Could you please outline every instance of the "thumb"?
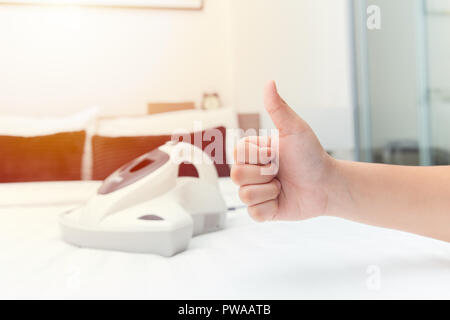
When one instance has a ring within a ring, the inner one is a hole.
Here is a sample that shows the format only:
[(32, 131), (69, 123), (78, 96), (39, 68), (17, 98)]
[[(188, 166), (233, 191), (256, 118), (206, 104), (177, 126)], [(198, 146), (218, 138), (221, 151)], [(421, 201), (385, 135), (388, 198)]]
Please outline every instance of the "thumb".
[(276, 85), (274, 81), (270, 81), (265, 87), (264, 92), (264, 105), (272, 120), (277, 129), (278, 129), (281, 136), (290, 134), (297, 133), (304, 130), (309, 127), (304, 120), (299, 117), (280, 96), (277, 90)]

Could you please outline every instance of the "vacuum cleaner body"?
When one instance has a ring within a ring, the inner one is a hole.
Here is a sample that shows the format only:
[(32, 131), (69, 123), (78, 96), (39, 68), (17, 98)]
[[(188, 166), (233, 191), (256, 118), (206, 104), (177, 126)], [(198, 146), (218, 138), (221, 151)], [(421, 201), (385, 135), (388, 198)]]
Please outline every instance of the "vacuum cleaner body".
[[(104, 181), (97, 194), (82, 207), (62, 214), (59, 220), (64, 241), (78, 246), (120, 251), (158, 254), (164, 256), (170, 256), (187, 249), (190, 239), (194, 236), (221, 229), (224, 225), (227, 208), (219, 190), (217, 173), (211, 159), (200, 149), (190, 144), (184, 143), (171, 142), (141, 156), (116, 171)], [(179, 165), (186, 162), (191, 163), (197, 169), (198, 177), (178, 177)]]

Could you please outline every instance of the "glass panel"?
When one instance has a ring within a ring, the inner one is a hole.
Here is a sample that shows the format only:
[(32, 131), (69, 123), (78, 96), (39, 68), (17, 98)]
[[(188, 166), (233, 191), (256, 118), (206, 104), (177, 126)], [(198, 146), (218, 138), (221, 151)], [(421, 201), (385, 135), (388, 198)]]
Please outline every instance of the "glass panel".
[(367, 53), (368, 91), (370, 110), (371, 144), (372, 162), (418, 165), (420, 161), (419, 150), (419, 135), (417, 95), (418, 71), (417, 62), (416, 31), (415, 26), (418, 1), (406, 0), (370, 0), (366, 2), (366, 6), (376, 5), (380, 8), (381, 16), (381, 29), (366, 30)]
[[(360, 158), (364, 161), (408, 165), (427, 165), (441, 161), (441, 153), (436, 151), (431, 141), (430, 124), (436, 122), (430, 120), (430, 112), (428, 94), (428, 59), (427, 38), (432, 31), (428, 32), (424, 0), (354, 0), (355, 22), (356, 84), (358, 96), (358, 123), (360, 143)], [(370, 29), (365, 23), (369, 13), (367, 9), (371, 6), (379, 7), (381, 14), (381, 29)]]
[(432, 163), (436, 165), (445, 164), (449, 164), (450, 144), (450, 43), (450, 1), (427, 0), (425, 13), (426, 15), (426, 28), (428, 64), (428, 79), (430, 112), (431, 136)]

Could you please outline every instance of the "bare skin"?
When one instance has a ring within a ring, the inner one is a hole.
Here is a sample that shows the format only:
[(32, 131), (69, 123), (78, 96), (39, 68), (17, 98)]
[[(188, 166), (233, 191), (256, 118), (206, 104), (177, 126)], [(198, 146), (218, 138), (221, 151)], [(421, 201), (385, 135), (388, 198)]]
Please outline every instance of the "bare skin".
[[(236, 164), (232, 167), (231, 178), (240, 187), (239, 194), (242, 201), (248, 205), (249, 214), (258, 222), (276, 220), (293, 221), (322, 216), (333, 216), (372, 225), (405, 231), (450, 242), (450, 167), (412, 167), (370, 164), (335, 160), (326, 153), (311, 128), (287, 104), (279, 95), (273, 81), (266, 85), (264, 96), (266, 109), (280, 133), (279, 147), (276, 151), (264, 137), (247, 137), (240, 141), (235, 152)], [(270, 165), (271, 160), (277, 151), (279, 158), (279, 169), (276, 175), (263, 175), (260, 167)], [(250, 157), (250, 152), (255, 152), (261, 156)]]

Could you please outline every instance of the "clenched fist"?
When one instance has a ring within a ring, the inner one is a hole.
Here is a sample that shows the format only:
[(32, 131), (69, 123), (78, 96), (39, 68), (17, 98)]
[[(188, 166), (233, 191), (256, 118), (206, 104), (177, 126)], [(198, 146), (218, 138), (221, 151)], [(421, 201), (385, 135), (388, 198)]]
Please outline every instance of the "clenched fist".
[[(257, 221), (278, 220), (300, 220), (326, 214), (328, 205), (329, 183), (330, 179), (333, 174), (335, 160), (326, 153), (308, 124), (297, 115), (278, 94), (275, 83), (271, 81), (265, 88), (264, 99), (265, 107), (279, 132), (279, 140), (277, 144), (271, 142), (270, 137), (246, 137), (239, 142), (235, 150), (235, 163), (231, 172), (231, 179), (240, 186), (239, 193), (241, 199), (248, 207), (249, 214)], [(270, 168), (275, 166), (279, 169), (275, 172), (270, 172)]]

